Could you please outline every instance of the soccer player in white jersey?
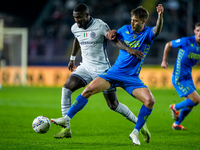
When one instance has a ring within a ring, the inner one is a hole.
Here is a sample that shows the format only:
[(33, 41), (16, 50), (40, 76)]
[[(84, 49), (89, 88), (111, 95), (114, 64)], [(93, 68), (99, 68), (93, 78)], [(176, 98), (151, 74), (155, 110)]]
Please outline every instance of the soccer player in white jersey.
[[(71, 105), (71, 96), (73, 92), (82, 87), (84, 87), (101, 74), (106, 70), (110, 69), (110, 64), (106, 52), (106, 47), (107, 43), (106, 34), (110, 29), (106, 23), (99, 19), (92, 18), (89, 14), (89, 10), (86, 5), (81, 3), (76, 6), (73, 11), (73, 16), (76, 23), (72, 26), (71, 30), (75, 37), (72, 51), (69, 64), (68, 65), (69, 70), (74, 72), (70, 75), (63, 87), (62, 90), (61, 104), (62, 114), (64, 116), (66, 115)], [(123, 104), (118, 102), (116, 95), (116, 89), (115, 88), (102, 92), (105, 98), (110, 109), (116, 111), (135, 124), (137, 121), (137, 117), (130, 111), (128, 107)], [(67, 138), (71, 137), (71, 131), (64, 127), (62, 131), (54, 135), (54, 138), (62, 138), (66, 137)], [(146, 125), (142, 129), (140, 133), (142, 134), (144, 141), (148, 143), (150, 139), (150, 134), (148, 130)], [(81, 48), (82, 63), (74, 70), (76, 54)], [(70, 127), (70, 121), (67, 126)], [(51, 121), (56, 124), (52, 119)]]

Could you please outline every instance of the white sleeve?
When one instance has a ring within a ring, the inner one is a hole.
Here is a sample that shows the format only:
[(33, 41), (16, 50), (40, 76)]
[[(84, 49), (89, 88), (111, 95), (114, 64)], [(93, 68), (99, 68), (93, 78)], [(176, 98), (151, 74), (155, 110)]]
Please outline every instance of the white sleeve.
[(75, 32), (75, 24), (71, 26), (71, 31), (73, 34), (75, 38), (74, 30)]
[(106, 38), (106, 34), (110, 29), (110, 28), (107, 24), (102, 21), (101, 25), (101, 29), (102, 33)]

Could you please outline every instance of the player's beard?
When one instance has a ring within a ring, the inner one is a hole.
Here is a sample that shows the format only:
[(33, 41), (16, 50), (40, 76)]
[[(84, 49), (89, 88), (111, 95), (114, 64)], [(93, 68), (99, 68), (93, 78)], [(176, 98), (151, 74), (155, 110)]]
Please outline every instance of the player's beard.
[(142, 30), (141, 26), (132, 26), (132, 30), (136, 33), (137, 33), (141, 32), (141, 28)]

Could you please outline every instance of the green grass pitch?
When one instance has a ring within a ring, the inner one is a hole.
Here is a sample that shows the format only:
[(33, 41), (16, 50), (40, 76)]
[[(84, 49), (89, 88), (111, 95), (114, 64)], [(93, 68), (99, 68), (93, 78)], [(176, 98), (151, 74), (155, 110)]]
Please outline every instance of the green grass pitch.
[[(152, 135), (150, 143), (148, 144), (144, 142), (141, 136), (140, 137), (141, 146), (134, 146), (128, 137), (134, 127), (134, 125), (119, 114), (109, 110), (103, 97), (102, 92), (91, 97), (86, 107), (82, 110), (71, 120), (72, 138), (68, 139), (54, 139), (53, 135), (60, 131), (60, 127), (52, 124), (50, 130), (45, 134), (37, 134), (32, 128), (32, 122), (36, 116), (44, 115), (49, 118), (54, 118), (61, 117), (60, 101), (61, 93), (61, 88), (29, 87), (3, 87), (0, 91), (0, 150), (27, 150), (31, 149), (44, 150), (49, 149), (62, 150), (66, 149), (81, 150), (127, 150), (131, 149), (154, 150), (185, 150), (200, 149), (200, 112), (199, 105), (193, 109), (193, 110), (182, 124), (186, 129), (186, 131), (176, 131), (172, 130), (171, 126), (173, 122), (170, 112), (169, 107), (170, 104), (179, 102), (184, 99), (179, 98), (175, 90), (174, 89), (162, 90), (155, 89), (151, 90), (156, 100), (152, 113), (147, 122), (147, 125)], [(118, 98), (120, 102), (126, 104), (131, 109), (133, 113), (137, 115), (142, 103), (128, 95), (124, 90), (118, 88), (117, 92)], [(76, 97), (84, 89), (80, 89), (72, 94), (73, 101)], [(200, 89), (196, 92), (200, 93)]]

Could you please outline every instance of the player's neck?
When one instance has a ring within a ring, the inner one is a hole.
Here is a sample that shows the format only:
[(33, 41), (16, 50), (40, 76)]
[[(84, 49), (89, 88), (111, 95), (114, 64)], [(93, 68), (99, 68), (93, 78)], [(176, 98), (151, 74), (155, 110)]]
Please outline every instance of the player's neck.
[(200, 46), (200, 39), (198, 39), (196, 38), (197, 45)]
[(143, 31), (143, 30), (145, 26), (146, 25), (142, 26), (142, 28), (138, 31), (134, 32), (138, 34), (139, 33), (142, 31)]
[(91, 23), (92, 17), (89, 17), (89, 18), (84, 28), (85, 30), (89, 25), (90, 21)]

